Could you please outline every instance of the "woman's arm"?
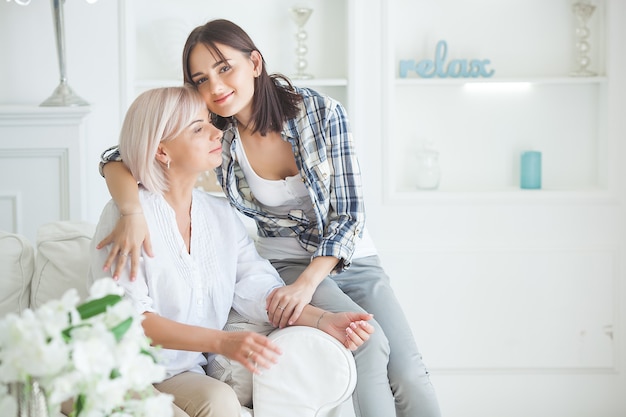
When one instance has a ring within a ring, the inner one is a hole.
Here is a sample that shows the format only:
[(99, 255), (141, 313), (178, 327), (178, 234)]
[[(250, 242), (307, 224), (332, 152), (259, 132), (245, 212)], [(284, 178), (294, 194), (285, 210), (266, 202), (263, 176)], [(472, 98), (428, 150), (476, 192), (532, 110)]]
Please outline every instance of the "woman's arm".
[(159, 345), (165, 348), (170, 349), (200, 352), (209, 352), (223, 355), (244, 365), (249, 371), (257, 374), (260, 373), (259, 367), (267, 369), (277, 362), (278, 356), (282, 353), (279, 347), (269, 340), (266, 336), (252, 332), (229, 332), (184, 324), (166, 318), (153, 313), (145, 312), (142, 323), (145, 333), (151, 340), (153, 345)]
[[(324, 233), (314, 254), (312, 261), (294, 283), (284, 288), (275, 290), (269, 298), (268, 309), (271, 322), (283, 327), (297, 319), (305, 305), (311, 302), (312, 296), (320, 282), (332, 272), (339, 272), (348, 267), (364, 226), (365, 218), (360, 169), (346, 112), (339, 102), (327, 98), (326, 119), (320, 125), (323, 131), (314, 131), (325, 140), (316, 141), (318, 159), (328, 162), (328, 172), (324, 172), (322, 176), (324, 183), (323, 187), (317, 179), (320, 175), (311, 170), (307, 171), (309, 186), (316, 190), (314, 203), (322, 217)], [(286, 310), (278, 309), (279, 305)]]
[(267, 299), (267, 309), (269, 321), (276, 327), (283, 327), (294, 324), (298, 319), (302, 313), (304, 308), (309, 304), (316, 289), (323, 279), (330, 274), (340, 260), (331, 256), (320, 256), (314, 258), (294, 283), (274, 290)]
[(324, 234), (313, 257), (322, 256), (334, 256), (340, 260), (336, 266), (334, 272), (340, 272), (349, 266), (357, 243), (361, 238), (365, 223), (365, 208), (362, 185), (362, 178), (354, 141), (345, 108), (338, 101), (333, 101), (329, 107), (328, 116), (323, 126), (326, 146), (324, 150), (320, 149), (319, 152), (325, 151), (327, 160), (330, 165), (329, 186), (327, 201), (318, 201), (321, 210), (327, 210), (323, 215), (323, 222)]
[(302, 325), (317, 328), (325, 332), (334, 337), (346, 347), (351, 350), (355, 350), (369, 339), (369, 335), (374, 332), (374, 327), (367, 323), (373, 316), (367, 313), (346, 312), (338, 313), (334, 313), (326, 311), (308, 304), (294, 325)]
[(112, 161), (104, 165), (103, 172), (109, 191), (121, 214), (114, 230), (96, 245), (99, 249), (111, 243), (113, 244), (103, 267), (106, 270), (110, 269), (117, 256), (113, 279), (119, 279), (117, 271), (121, 271), (127, 260), (130, 256), (131, 265), (130, 280), (136, 279), (142, 245), (148, 256), (153, 256), (148, 227), (144, 217), (139, 199), (137, 182), (128, 169), (122, 162)]

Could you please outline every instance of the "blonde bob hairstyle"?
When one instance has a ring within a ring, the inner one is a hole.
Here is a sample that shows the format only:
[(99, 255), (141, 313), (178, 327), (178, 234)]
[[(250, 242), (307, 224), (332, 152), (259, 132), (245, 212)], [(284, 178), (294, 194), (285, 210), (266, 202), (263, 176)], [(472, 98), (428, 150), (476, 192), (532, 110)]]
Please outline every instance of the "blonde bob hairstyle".
[(136, 180), (148, 191), (162, 195), (169, 188), (165, 172), (166, 167), (155, 158), (160, 142), (173, 140), (181, 134), (183, 130), (191, 124), (201, 110), (207, 110), (206, 104), (198, 92), (190, 84), (180, 87), (166, 87), (149, 90), (139, 95), (130, 106), (126, 114), (119, 137), (119, 151), (122, 159)]

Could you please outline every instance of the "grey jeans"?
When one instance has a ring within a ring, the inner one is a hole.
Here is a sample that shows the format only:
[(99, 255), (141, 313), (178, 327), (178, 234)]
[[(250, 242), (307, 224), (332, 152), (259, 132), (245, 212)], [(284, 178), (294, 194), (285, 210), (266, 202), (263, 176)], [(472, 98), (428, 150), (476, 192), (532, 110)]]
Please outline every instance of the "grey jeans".
[[(327, 277), (320, 284), (315, 292), (311, 304), (333, 312), (350, 311), (364, 311), (374, 314), (374, 319), (370, 322), (376, 329), (371, 338), (354, 353), (357, 370), (357, 384), (353, 398), (354, 408), (358, 417), (440, 417), (440, 411), (436, 394), (406, 318), (391, 287), (389, 278), (383, 270), (378, 255), (354, 260), (349, 269), (339, 274)], [(273, 265), (287, 284), (293, 283), (308, 265), (307, 260), (270, 260)]]

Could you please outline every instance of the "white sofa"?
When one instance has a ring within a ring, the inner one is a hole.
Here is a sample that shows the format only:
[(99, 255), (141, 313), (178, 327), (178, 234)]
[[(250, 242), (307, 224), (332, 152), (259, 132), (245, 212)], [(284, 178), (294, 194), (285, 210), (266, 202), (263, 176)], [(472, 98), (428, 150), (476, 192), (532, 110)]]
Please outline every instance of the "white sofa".
[[(267, 417), (324, 417), (354, 417), (351, 397), (356, 381), (356, 371), (352, 354), (333, 338), (318, 330), (306, 327), (292, 327), (271, 332), (269, 337), (279, 344), (284, 352), (279, 363), (259, 376), (254, 376), (251, 387), (254, 411), (242, 407), (242, 416)], [(35, 309), (48, 300), (58, 298), (69, 288), (76, 288), (82, 297), (86, 296), (87, 290), (86, 279), (88, 268), (89, 247), (95, 226), (87, 223), (62, 221), (44, 225), (39, 229), (36, 246), (20, 235), (0, 231), (0, 316), (30, 308)]]

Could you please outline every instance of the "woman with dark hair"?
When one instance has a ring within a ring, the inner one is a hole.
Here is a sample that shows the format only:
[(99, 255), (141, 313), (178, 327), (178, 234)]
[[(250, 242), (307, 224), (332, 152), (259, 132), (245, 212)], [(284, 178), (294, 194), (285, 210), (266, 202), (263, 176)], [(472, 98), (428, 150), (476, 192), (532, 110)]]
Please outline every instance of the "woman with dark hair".
[[(223, 129), (222, 164), (215, 172), (229, 203), (242, 213), (254, 219), (257, 226), (257, 249), (262, 256), (270, 261), (288, 285), (274, 290), (268, 298), (267, 311), (270, 322), (281, 327), (295, 323), (308, 303), (332, 311), (365, 311), (375, 314), (371, 324), (377, 329), (368, 342), (354, 353), (359, 380), (353, 398), (358, 417), (438, 417), (440, 412), (435, 392), (406, 318), (396, 297), (365, 226), (365, 215), (360, 170), (345, 109), (340, 103), (311, 89), (294, 86), (281, 74), (268, 74), (262, 54), (247, 34), (238, 25), (226, 20), (214, 20), (193, 30), (189, 36), (183, 51), (184, 81), (195, 86), (204, 99), (216, 125)], [(132, 253), (131, 270), (136, 270), (141, 247), (151, 254), (150, 238), (142, 216), (126, 216), (121, 218), (114, 232), (100, 243), (113, 245), (105, 265), (123, 264), (128, 260), (118, 254)], [(126, 210), (133, 211), (138, 207), (136, 181), (120, 163), (106, 163), (120, 159), (115, 152), (103, 156), (103, 171), (114, 200)]]

